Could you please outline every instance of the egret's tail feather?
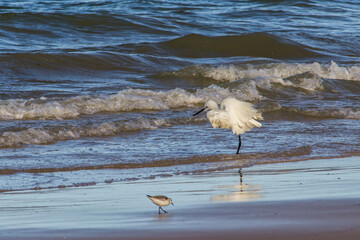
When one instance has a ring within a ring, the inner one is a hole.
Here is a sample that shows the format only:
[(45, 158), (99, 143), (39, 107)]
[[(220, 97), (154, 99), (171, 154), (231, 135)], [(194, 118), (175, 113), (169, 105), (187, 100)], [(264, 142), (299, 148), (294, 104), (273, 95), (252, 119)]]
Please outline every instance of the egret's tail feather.
[(262, 124), (253, 119), (252, 118), (249, 122), (253, 125), (257, 127), (261, 127), (262, 125)]
[(260, 120), (264, 120), (261, 113), (256, 113), (256, 116), (255, 114), (254, 119)]

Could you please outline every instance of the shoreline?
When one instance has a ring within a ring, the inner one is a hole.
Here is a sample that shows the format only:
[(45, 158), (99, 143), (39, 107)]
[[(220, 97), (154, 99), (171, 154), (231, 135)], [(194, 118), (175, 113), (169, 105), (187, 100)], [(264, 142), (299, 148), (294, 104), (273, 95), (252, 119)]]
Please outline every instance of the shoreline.
[[(359, 239), (360, 233), (360, 191), (357, 186), (360, 181), (360, 157), (350, 157), (339, 159), (325, 159), (257, 165), (243, 170), (243, 182), (235, 169), (226, 171), (131, 182), (127, 183), (116, 183), (65, 189), (58, 189), (9, 193), (0, 193), (0, 230), (0, 239), (170, 239), (178, 239), (186, 237), (196, 239), (215, 239), (224, 238), (275, 239), (281, 238), (298, 239), (337, 239), (341, 236), (346, 236), (346, 239)], [(157, 207), (146, 198), (146, 194), (162, 194), (173, 198), (175, 206), (164, 208), (170, 213), (157, 215)]]
[(360, 224), (358, 220), (360, 215), (360, 199), (319, 199), (317, 200), (279, 201), (259, 202), (246, 203), (241, 205), (237, 203), (230, 203), (214, 204), (211, 209), (207, 208), (196, 208), (189, 211), (158, 215), (152, 213), (149, 226), (137, 227), (133, 226), (127, 229), (104, 228), (51, 229), (34, 229), (30, 230), (18, 229), (21, 234), (14, 236), (9, 235), (4, 237), (0, 236), (0, 239), (28, 240), (33, 239), (74, 239), (78, 240), (87, 239), (181, 239), (187, 238), (194, 239), (236, 239), (245, 237), (249, 239), (336, 239), (343, 237), (348, 240), (358, 239), (360, 235)]

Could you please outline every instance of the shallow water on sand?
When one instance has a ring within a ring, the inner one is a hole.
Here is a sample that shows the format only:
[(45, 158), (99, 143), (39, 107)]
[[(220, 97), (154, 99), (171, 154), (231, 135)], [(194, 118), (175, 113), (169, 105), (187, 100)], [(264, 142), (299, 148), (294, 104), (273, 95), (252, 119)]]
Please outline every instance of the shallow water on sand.
[[(285, 216), (288, 212), (283, 208), (274, 208), (272, 204), (284, 206), (292, 205), (290, 209), (297, 212), (293, 220), (299, 222), (301, 218), (301, 212), (305, 213), (308, 223), (319, 219), (323, 215), (312, 216), (313, 212), (303, 205), (306, 202), (318, 203), (317, 209), (323, 209), (329, 202), (339, 200), (333, 208), (326, 208), (326, 212), (337, 215), (343, 206), (354, 206), (356, 211), (360, 189), (353, 185), (360, 180), (360, 170), (359, 157), (303, 161), (291, 163), (265, 164), (243, 169), (242, 182), (238, 173), (232, 169), (228, 170), (171, 177), (110, 184), (101, 184), (79, 188), (56, 189), (37, 191), (6, 192), (0, 195), (0, 230), (0, 239), (9, 239), (8, 236), (21, 238), (32, 236), (49, 236), (55, 235), (59, 238), (64, 236), (73, 237), (80, 233), (89, 236), (93, 230), (95, 234), (106, 236), (114, 231), (120, 231), (122, 237), (124, 231), (163, 229), (181, 229), (188, 231), (194, 227), (200, 227), (193, 223), (199, 221), (207, 231), (211, 228), (218, 227), (223, 230), (230, 226), (235, 226), (245, 224), (247, 218), (257, 216), (257, 220), (264, 224), (275, 221), (289, 221), (289, 219), (277, 219)], [(173, 199), (174, 204), (163, 208), (170, 213), (158, 215), (158, 208), (145, 195), (154, 193), (159, 194), (165, 194)], [(233, 222), (235, 218), (245, 218), (237, 224)], [(218, 226), (220, 217), (225, 224)], [(221, 203), (225, 202), (240, 203), (235, 205)], [(357, 204), (350, 204), (346, 200), (351, 200)], [(339, 226), (339, 218), (333, 219)], [(257, 215), (262, 212), (265, 216)]]
[[(20, 2), (2, 1), (0, 8), (0, 191), (66, 187), (135, 180), (249, 166), (259, 163), (358, 155), (360, 147), (359, 131), (360, 107), (360, 46), (357, 40), (360, 25), (356, 11), (357, 1), (248, 1), (215, 3), (204, 1), (175, 3), (171, 1), (130, 1), (125, 4), (117, 1), (80, 1), (50, 2), (25, 0)], [(230, 96), (253, 103), (264, 116), (263, 127), (244, 134), (241, 154), (236, 156), (237, 137), (228, 130), (212, 129), (204, 115), (195, 118), (191, 115), (209, 99), (219, 101)]]

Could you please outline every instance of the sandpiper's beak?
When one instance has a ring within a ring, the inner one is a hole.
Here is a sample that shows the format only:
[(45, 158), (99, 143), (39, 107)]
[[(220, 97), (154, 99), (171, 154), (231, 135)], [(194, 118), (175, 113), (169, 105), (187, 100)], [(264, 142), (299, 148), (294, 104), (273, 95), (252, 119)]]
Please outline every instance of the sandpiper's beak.
[(204, 111), (206, 108), (204, 108), (202, 109), (197, 112), (192, 115), (195, 116)]
[(173, 202), (170, 203), (174, 206)]

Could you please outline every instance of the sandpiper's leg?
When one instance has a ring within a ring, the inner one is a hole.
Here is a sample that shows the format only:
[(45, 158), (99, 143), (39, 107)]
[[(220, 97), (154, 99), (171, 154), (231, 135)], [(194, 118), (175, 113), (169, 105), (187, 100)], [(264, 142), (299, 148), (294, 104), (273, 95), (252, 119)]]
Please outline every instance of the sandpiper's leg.
[(159, 210), (158, 214), (161, 214), (160, 209), (162, 208), (160, 207), (159, 206)]
[(163, 210), (161, 206), (160, 208), (161, 210), (165, 212), (163, 213), (167, 213), (164, 209)]
[(236, 154), (238, 154), (241, 146), (241, 137), (239, 134), (239, 143), (238, 148)]

